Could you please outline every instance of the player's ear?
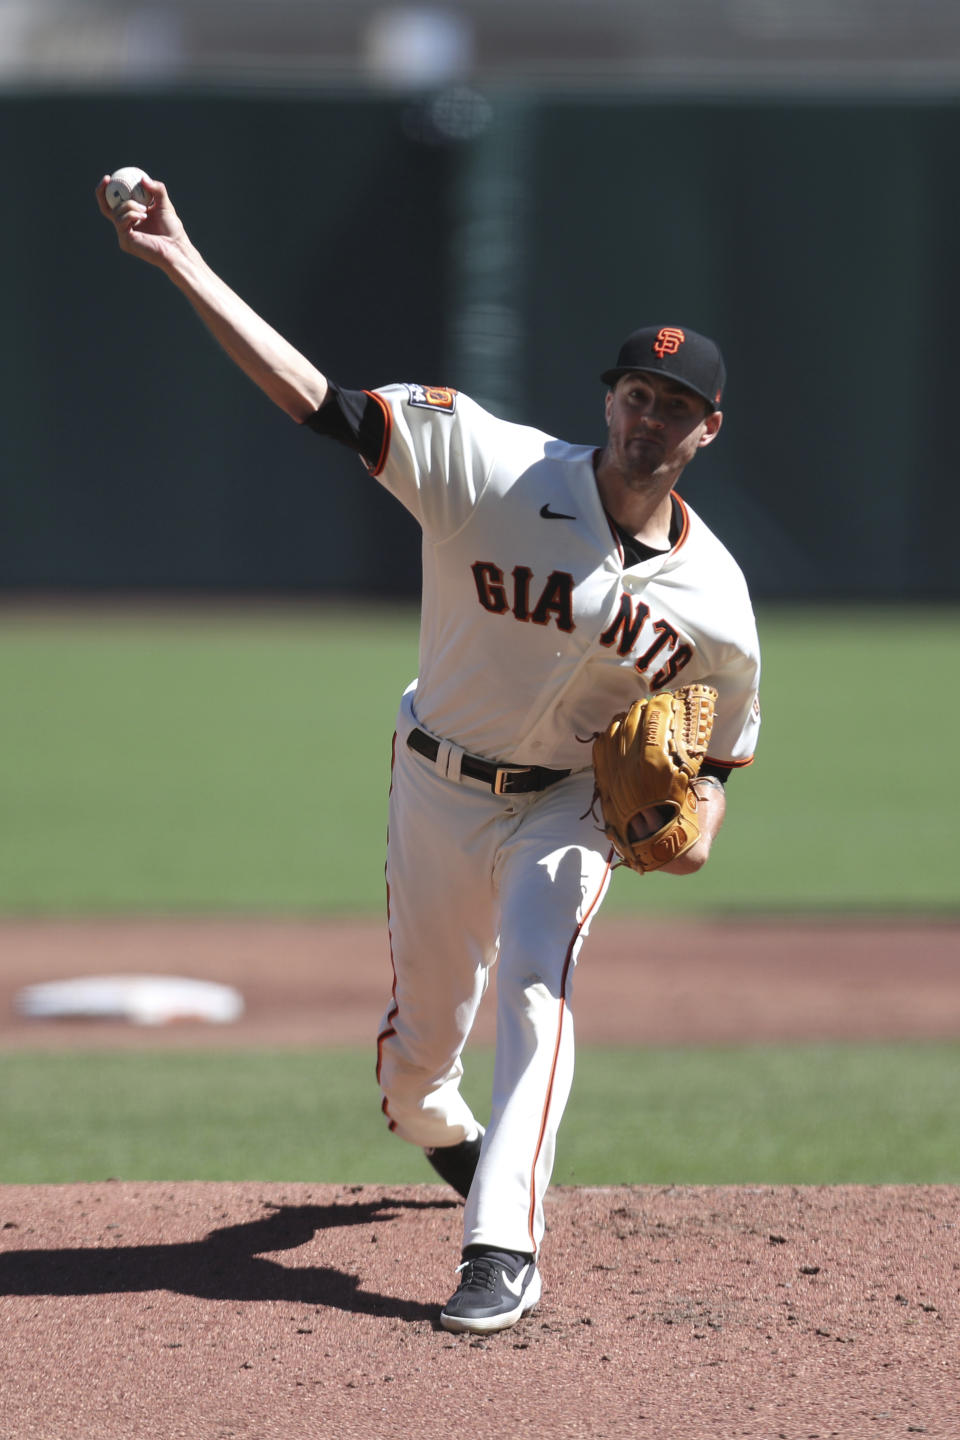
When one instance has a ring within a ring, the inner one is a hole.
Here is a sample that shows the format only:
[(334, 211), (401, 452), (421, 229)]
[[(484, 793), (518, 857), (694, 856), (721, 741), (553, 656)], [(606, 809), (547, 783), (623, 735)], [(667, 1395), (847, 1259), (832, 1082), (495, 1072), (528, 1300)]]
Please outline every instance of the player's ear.
[(701, 448), (711, 443), (719, 432), (723, 421), (722, 411), (716, 410), (709, 413), (706, 419), (703, 432), (698, 444)]
[(605, 398), (605, 417), (606, 423), (609, 427), (614, 396), (613, 388), (607, 390)]

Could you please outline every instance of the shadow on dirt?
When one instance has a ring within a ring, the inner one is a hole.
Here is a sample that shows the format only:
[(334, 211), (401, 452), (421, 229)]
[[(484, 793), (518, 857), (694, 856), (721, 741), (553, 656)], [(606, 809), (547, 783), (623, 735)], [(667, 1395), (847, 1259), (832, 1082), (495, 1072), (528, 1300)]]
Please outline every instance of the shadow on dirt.
[(263, 1256), (274, 1251), (300, 1249), (328, 1229), (385, 1222), (398, 1218), (403, 1210), (454, 1208), (455, 1201), (382, 1200), (365, 1203), (271, 1207), (271, 1213), (255, 1220), (214, 1230), (200, 1241), (170, 1244), (6, 1251), (0, 1254), (0, 1295), (39, 1296), (83, 1296), (164, 1290), (208, 1299), (246, 1301), (284, 1301), (412, 1321), (436, 1320), (437, 1307), (359, 1289), (358, 1278), (340, 1270), (320, 1265), (285, 1266)]

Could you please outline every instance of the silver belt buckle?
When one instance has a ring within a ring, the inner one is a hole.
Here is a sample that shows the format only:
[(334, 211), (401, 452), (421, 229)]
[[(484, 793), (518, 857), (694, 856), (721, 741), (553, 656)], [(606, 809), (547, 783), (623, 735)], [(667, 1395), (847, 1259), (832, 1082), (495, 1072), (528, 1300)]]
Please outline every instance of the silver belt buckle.
[(493, 786), (493, 793), (499, 796), (511, 793), (509, 786), (509, 781), (512, 776), (529, 773), (531, 767), (525, 766), (523, 767), (498, 767)]

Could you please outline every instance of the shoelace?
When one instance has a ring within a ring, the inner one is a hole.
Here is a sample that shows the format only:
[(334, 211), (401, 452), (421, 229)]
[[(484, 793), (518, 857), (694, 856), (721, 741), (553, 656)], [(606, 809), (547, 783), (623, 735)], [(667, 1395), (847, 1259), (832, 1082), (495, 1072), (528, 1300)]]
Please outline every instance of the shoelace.
[(469, 1289), (495, 1291), (500, 1272), (504, 1267), (502, 1263), (488, 1257), (480, 1256), (465, 1261), (458, 1268), (461, 1274), (460, 1289)]

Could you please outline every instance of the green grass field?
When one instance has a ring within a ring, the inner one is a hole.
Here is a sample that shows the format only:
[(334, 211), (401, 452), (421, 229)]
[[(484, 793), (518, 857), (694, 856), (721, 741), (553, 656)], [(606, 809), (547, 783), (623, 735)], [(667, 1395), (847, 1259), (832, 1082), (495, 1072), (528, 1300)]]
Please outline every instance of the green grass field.
[[(832, 1045), (692, 1050), (581, 1049), (572, 1097), (561, 1130), (554, 1181), (559, 1184), (686, 1184), (960, 1183), (960, 1157), (956, 1144), (956, 1109), (960, 1083), (960, 1044)], [(193, 1052), (19, 1053), (0, 1057), (0, 1081), (4, 1096), (2, 1182), (53, 1183), (83, 1180), (242, 1180), (406, 1184), (434, 1179), (418, 1150), (389, 1136), (381, 1118), (370, 1053), (353, 1049), (311, 1052)], [(492, 1076), (492, 1056), (483, 1050), (469, 1057), (465, 1093), (483, 1114)]]
[[(0, 662), (4, 678), (0, 776), (0, 915), (129, 913), (380, 913), (391, 736), (397, 696), (416, 670), (415, 619), (403, 610), (374, 627), (354, 609), (279, 606), (261, 611), (47, 615), (7, 607), (0, 615)], [(684, 914), (841, 911), (957, 913), (954, 808), (942, 795), (953, 760), (942, 719), (960, 709), (960, 612), (948, 609), (849, 611), (762, 612), (764, 729), (757, 764), (731, 780), (728, 820), (709, 867), (692, 881), (616, 876), (608, 908)], [(557, 1183), (815, 1183), (960, 1182), (955, 1133), (960, 1047), (932, 1044), (756, 1048), (720, 1051), (582, 1050), (554, 1173)], [(13, 1053), (0, 1057), (2, 1181), (31, 1183), (105, 1179), (243, 1179), (407, 1183), (430, 1178), (418, 1153), (384, 1132), (367, 1052), (197, 1052)], [(928, 675), (931, 759), (925, 767), (888, 719), (894, 695)], [(491, 1057), (473, 1056), (466, 1086), (484, 1112)], [(904, 817), (923, 824), (906, 845)]]
[[(398, 694), (416, 671), (416, 621), (404, 611), (375, 625), (351, 608), (279, 607), (259, 613), (106, 614), (42, 619), (8, 608), (0, 617), (0, 663), (4, 677), (0, 786), (0, 913), (183, 912), (379, 912), (383, 906), (382, 856), (393, 720)], [(959, 907), (952, 806), (943, 802), (942, 718), (960, 710), (960, 613), (951, 609), (848, 610), (761, 611), (764, 728), (757, 763), (731, 780), (728, 819), (710, 865), (694, 881), (616, 876), (608, 908), (692, 912), (768, 910), (954, 910)], [(936, 677), (929, 706), (934, 755), (925, 767), (886, 722), (894, 693), (918, 676)], [(902, 844), (904, 815), (923, 820), (922, 843)]]

